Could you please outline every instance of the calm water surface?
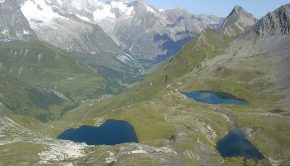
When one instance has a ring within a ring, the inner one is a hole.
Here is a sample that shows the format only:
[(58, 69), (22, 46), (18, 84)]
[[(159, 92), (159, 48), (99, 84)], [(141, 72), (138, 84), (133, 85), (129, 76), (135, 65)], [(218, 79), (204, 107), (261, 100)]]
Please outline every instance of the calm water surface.
[(243, 157), (247, 159), (249, 159), (260, 160), (265, 158), (261, 152), (248, 140), (243, 132), (240, 128), (236, 128), (232, 130), (226, 136), (217, 143), (217, 149), (222, 156), (225, 157)]
[(58, 139), (67, 140), (69, 140), (75, 142), (83, 143), (83, 142), (89, 145), (113, 145), (130, 142), (134, 142), (137, 143), (138, 141), (135, 131), (132, 125), (129, 123), (125, 121), (111, 120), (107, 120), (107, 121), (98, 127), (90, 126), (81, 126), (80, 128), (74, 129), (68, 129), (58, 136)]
[(248, 103), (248, 102), (242, 99), (240, 99), (230, 94), (221, 92), (202, 91), (201, 91), (194, 91), (190, 92), (186, 92), (182, 93), (184, 95), (198, 102), (200, 102), (210, 104), (232, 104), (243, 105)]

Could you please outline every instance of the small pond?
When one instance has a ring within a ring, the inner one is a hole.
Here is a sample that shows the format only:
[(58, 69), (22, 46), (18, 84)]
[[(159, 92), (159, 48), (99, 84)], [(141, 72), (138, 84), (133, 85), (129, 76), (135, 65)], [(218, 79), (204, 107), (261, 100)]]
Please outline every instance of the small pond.
[(135, 131), (132, 125), (129, 123), (125, 121), (111, 120), (107, 120), (107, 121), (98, 127), (90, 126), (81, 126), (80, 128), (74, 129), (70, 129), (66, 130), (61, 134), (57, 137), (59, 138), (57, 139), (68, 140), (75, 142), (83, 143), (83, 142), (89, 145), (113, 145), (130, 142), (134, 142), (137, 143), (138, 141)]
[(261, 152), (248, 140), (243, 132), (240, 128), (236, 128), (232, 130), (226, 136), (217, 143), (217, 149), (222, 156), (225, 157), (244, 157), (245, 159), (249, 159), (260, 160), (265, 158)]
[(200, 102), (210, 104), (232, 104), (243, 105), (248, 103), (248, 102), (242, 99), (240, 99), (230, 94), (222, 92), (201, 91), (200, 91), (194, 91), (190, 92), (186, 92), (182, 93), (184, 95), (198, 102)]

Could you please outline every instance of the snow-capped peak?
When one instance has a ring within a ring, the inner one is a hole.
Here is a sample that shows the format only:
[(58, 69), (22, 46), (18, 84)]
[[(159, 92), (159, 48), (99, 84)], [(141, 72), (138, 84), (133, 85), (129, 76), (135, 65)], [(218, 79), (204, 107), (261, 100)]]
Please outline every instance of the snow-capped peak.
[(145, 5), (146, 8), (148, 12), (155, 13), (156, 13), (156, 10), (150, 6), (149, 5)]
[[(114, 0), (106, 2), (99, 0), (36, 0), (38, 1), (32, 0), (27, 0), (23, 2), (21, 9), (26, 18), (31, 22), (32, 21), (36, 22), (37, 24), (42, 23), (47, 23), (56, 18), (62, 17), (55, 11), (57, 11), (63, 14), (75, 15), (75, 16), (84, 21), (92, 23), (97, 24), (103, 21), (107, 21), (114, 22), (121, 18), (129, 18), (133, 17), (136, 10), (138, 10), (134, 4), (138, 4), (142, 6), (146, 11), (155, 14), (160, 12), (158, 10), (150, 6), (139, 0), (134, 3), (125, 1)], [(3, 1), (5, 0), (0, 0), (0, 2)]]
[(50, 5), (55, 7), (63, 11), (66, 11), (63, 13), (73, 14), (77, 16), (79, 18), (85, 21), (88, 21), (92, 23), (97, 23), (103, 20), (107, 20), (114, 21), (118, 19), (120, 17), (129, 17), (133, 15), (134, 11), (134, 7), (129, 3), (128, 3), (121, 1), (114, 1), (104, 2), (100, 0), (47, 0)]
[(24, 2), (21, 7), (21, 10), (24, 15), (29, 21), (29, 22), (42, 23), (48, 23), (53, 19), (61, 17), (60, 15), (53, 11), (52, 7), (48, 5), (46, 1), (44, 0), (39, 0), (35, 1), (31, 0), (28, 0)]
[(118, 1), (112, 1), (111, 4), (110, 3), (112, 9), (117, 9), (122, 13), (123, 13), (127, 16), (128, 16), (132, 15), (134, 11), (134, 7), (130, 5), (127, 3), (122, 2)]

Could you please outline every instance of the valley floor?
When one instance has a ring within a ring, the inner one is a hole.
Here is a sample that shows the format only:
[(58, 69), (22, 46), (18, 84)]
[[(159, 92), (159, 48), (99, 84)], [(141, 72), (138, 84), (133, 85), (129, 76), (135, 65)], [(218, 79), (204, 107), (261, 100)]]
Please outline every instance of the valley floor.
[[(123, 144), (115, 146), (91, 146), (58, 140), (40, 133), (35, 129), (29, 129), (25, 127), (32, 124), (21, 124), (21, 119), (7, 116), (1, 117), (1, 140), (0, 144), (1, 150), (0, 161), (5, 165), (31, 165), (35, 164), (62, 165), (105, 165), (109, 164), (124, 165), (231, 165), (243, 165), (243, 158), (222, 158), (216, 149), (216, 144), (225, 134), (237, 124), (246, 134), (248, 139), (264, 154), (266, 158), (258, 162), (258, 165), (285, 165), (289, 164), (289, 156), (290, 152), (288, 148), (290, 144), (289, 139), (289, 117), (285, 116), (281, 113), (276, 113), (272, 110), (253, 108), (246, 106), (215, 106), (193, 102), (178, 93), (173, 92), (165, 96), (162, 101), (156, 102), (150, 101), (114, 110), (110, 114), (97, 118), (95, 123), (101, 123), (106, 119), (116, 119), (125, 120), (134, 125), (140, 144)], [(256, 161), (249, 161), (249, 165), (254, 165)], [(173, 100), (179, 103), (178, 105), (172, 104)], [(19, 156), (12, 159), (11, 156)]]

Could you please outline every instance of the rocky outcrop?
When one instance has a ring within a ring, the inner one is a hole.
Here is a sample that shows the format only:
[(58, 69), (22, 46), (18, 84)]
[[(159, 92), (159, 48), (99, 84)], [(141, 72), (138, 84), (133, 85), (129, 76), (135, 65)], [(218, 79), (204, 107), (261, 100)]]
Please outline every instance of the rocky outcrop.
[[(208, 27), (217, 27), (223, 19), (215, 16), (200, 15), (196, 16), (184, 10), (179, 9), (167, 10), (158, 9), (145, 3), (141, 0), (130, 2), (114, 1), (105, 2), (98, 0), (52, 0), (48, 1), (42, 0), (37, 1), (27, 0), (22, 5), (23, 12), (34, 30), (41, 39), (64, 48), (74, 48), (78, 50), (88, 50), (91, 52), (97, 52), (101, 50), (110, 51), (115, 49), (115, 44), (126, 50), (129, 54), (137, 56), (138, 59), (144, 60), (153, 60), (157, 59), (162, 60), (169, 56), (173, 55), (188, 41), (194, 36), (203, 30)], [(37, 14), (31, 14), (32, 7)], [(114, 43), (105, 38), (112, 38)], [(115, 52), (115, 56), (123, 53)]]
[(254, 26), (253, 31), (257, 33), (258, 35), (263, 36), (268, 36), (287, 35), (290, 31), (290, 3), (279, 8), (273, 12), (269, 13), (264, 17), (258, 21), (258, 23)]
[(154, 59), (158, 58), (161, 62), (161, 60), (173, 55), (186, 43), (199, 33), (206, 28), (210, 27), (214, 27), (221, 22), (222, 18), (217, 17), (213, 16), (201, 15), (196, 16), (185, 10), (180, 9), (164, 10), (157, 9), (144, 3), (138, 1), (133, 3), (134, 9), (133, 15), (117, 22), (114, 33), (115, 38), (127, 48), (130, 48), (131, 53), (138, 55), (142, 59)]
[(224, 21), (220, 28), (220, 31), (224, 34), (230, 36), (237, 36), (246, 30), (251, 28), (256, 22), (256, 18), (251, 14), (246, 11), (245, 9), (240, 6), (235, 6), (231, 13), (230, 13)]
[(26, 40), (36, 38), (36, 36), (33, 30), (31, 29), (27, 20), (20, 10), (20, 6), (18, 0), (7, 0), (5, 1), (1, 1), (0, 4), (0, 39), (1, 41), (14, 40)]
[(35, 1), (27, 0), (22, 3), (21, 10), (22, 12), (29, 22), (30, 25), (36, 33), (39, 39), (66, 50), (90, 53), (95, 55), (99, 55), (101, 53), (105, 53), (116, 56), (125, 54), (122, 50), (109, 36), (105, 34), (103, 30), (97, 25), (89, 23), (77, 17), (77, 13), (72, 14), (68, 5), (68, 10), (64, 10), (61, 4), (58, 8), (52, 5), (58, 5), (44, 0)]

